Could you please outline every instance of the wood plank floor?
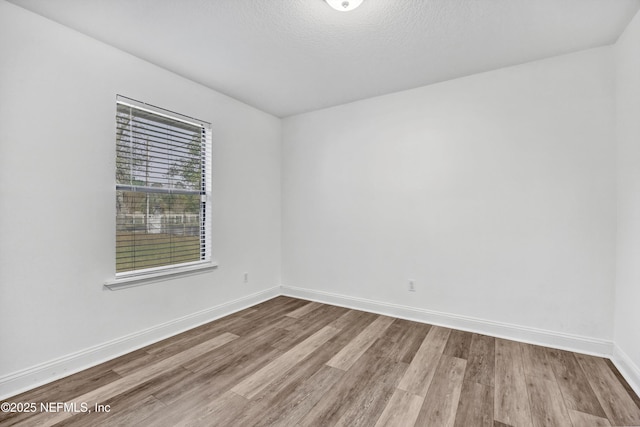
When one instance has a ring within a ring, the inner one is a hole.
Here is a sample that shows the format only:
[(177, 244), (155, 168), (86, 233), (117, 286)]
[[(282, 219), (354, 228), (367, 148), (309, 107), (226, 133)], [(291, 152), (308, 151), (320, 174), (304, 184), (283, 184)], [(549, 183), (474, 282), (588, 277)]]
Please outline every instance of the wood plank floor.
[[(286, 297), (278, 297), (87, 370), (3, 401), (35, 404), (35, 412), (0, 413), (0, 425), (85, 426), (391, 426), (640, 426), (640, 401), (609, 360), (537, 346)], [(48, 404), (51, 412), (42, 411), (41, 403)], [(109, 411), (95, 411), (96, 403)], [(67, 408), (54, 406), (58, 401)]]

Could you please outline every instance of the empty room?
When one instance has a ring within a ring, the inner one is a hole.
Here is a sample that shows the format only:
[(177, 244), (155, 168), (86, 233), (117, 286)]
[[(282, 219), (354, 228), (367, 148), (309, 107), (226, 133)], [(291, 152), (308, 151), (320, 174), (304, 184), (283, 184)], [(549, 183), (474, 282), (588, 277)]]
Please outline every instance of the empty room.
[(0, 0), (0, 426), (576, 426), (640, 426), (640, 0)]

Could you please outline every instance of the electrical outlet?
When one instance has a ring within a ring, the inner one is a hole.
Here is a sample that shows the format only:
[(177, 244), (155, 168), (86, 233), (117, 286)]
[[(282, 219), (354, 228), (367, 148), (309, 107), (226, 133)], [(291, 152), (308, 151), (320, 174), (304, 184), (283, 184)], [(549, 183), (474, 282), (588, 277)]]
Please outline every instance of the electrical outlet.
[(411, 292), (415, 292), (416, 290), (415, 285), (415, 281), (413, 280), (409, 280), (408, 285), (408, 291)]
[(249, 276), (248, 272), (245, 272), (243, 275), (243, 280), (245, 284), (249, 282)]

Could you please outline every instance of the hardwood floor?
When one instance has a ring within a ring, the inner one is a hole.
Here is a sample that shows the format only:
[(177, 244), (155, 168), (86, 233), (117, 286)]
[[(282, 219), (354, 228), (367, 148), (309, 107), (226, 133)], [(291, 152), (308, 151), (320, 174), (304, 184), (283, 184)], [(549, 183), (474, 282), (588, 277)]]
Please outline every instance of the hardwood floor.
[[(0, 413), (0, 425), (85, 426), (296, 426), (577, 426), (640, 425), (640, 401), (609, 360), (537, 346), (286, 297), (278, 297), (87, 370), (6, 400), (12, 403), (34, 403), (35, 412)], [(95, 404), (102, 405), (103, 411), (96, 411)], [(58, 408), (57, 401), (67, 405)]]

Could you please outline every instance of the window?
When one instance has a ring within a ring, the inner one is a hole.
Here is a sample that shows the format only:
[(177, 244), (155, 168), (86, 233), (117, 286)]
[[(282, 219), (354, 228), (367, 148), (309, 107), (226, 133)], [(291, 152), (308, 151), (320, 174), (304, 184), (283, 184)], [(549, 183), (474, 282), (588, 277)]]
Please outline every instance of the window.
[(156, 277), (213, 266), (211, 262), (211, 202), (211, 129), (208, 123), (119, 96), (117, 100), (116, 133), (116, 279), (113, 283), (122, 282), (123, 278)]

